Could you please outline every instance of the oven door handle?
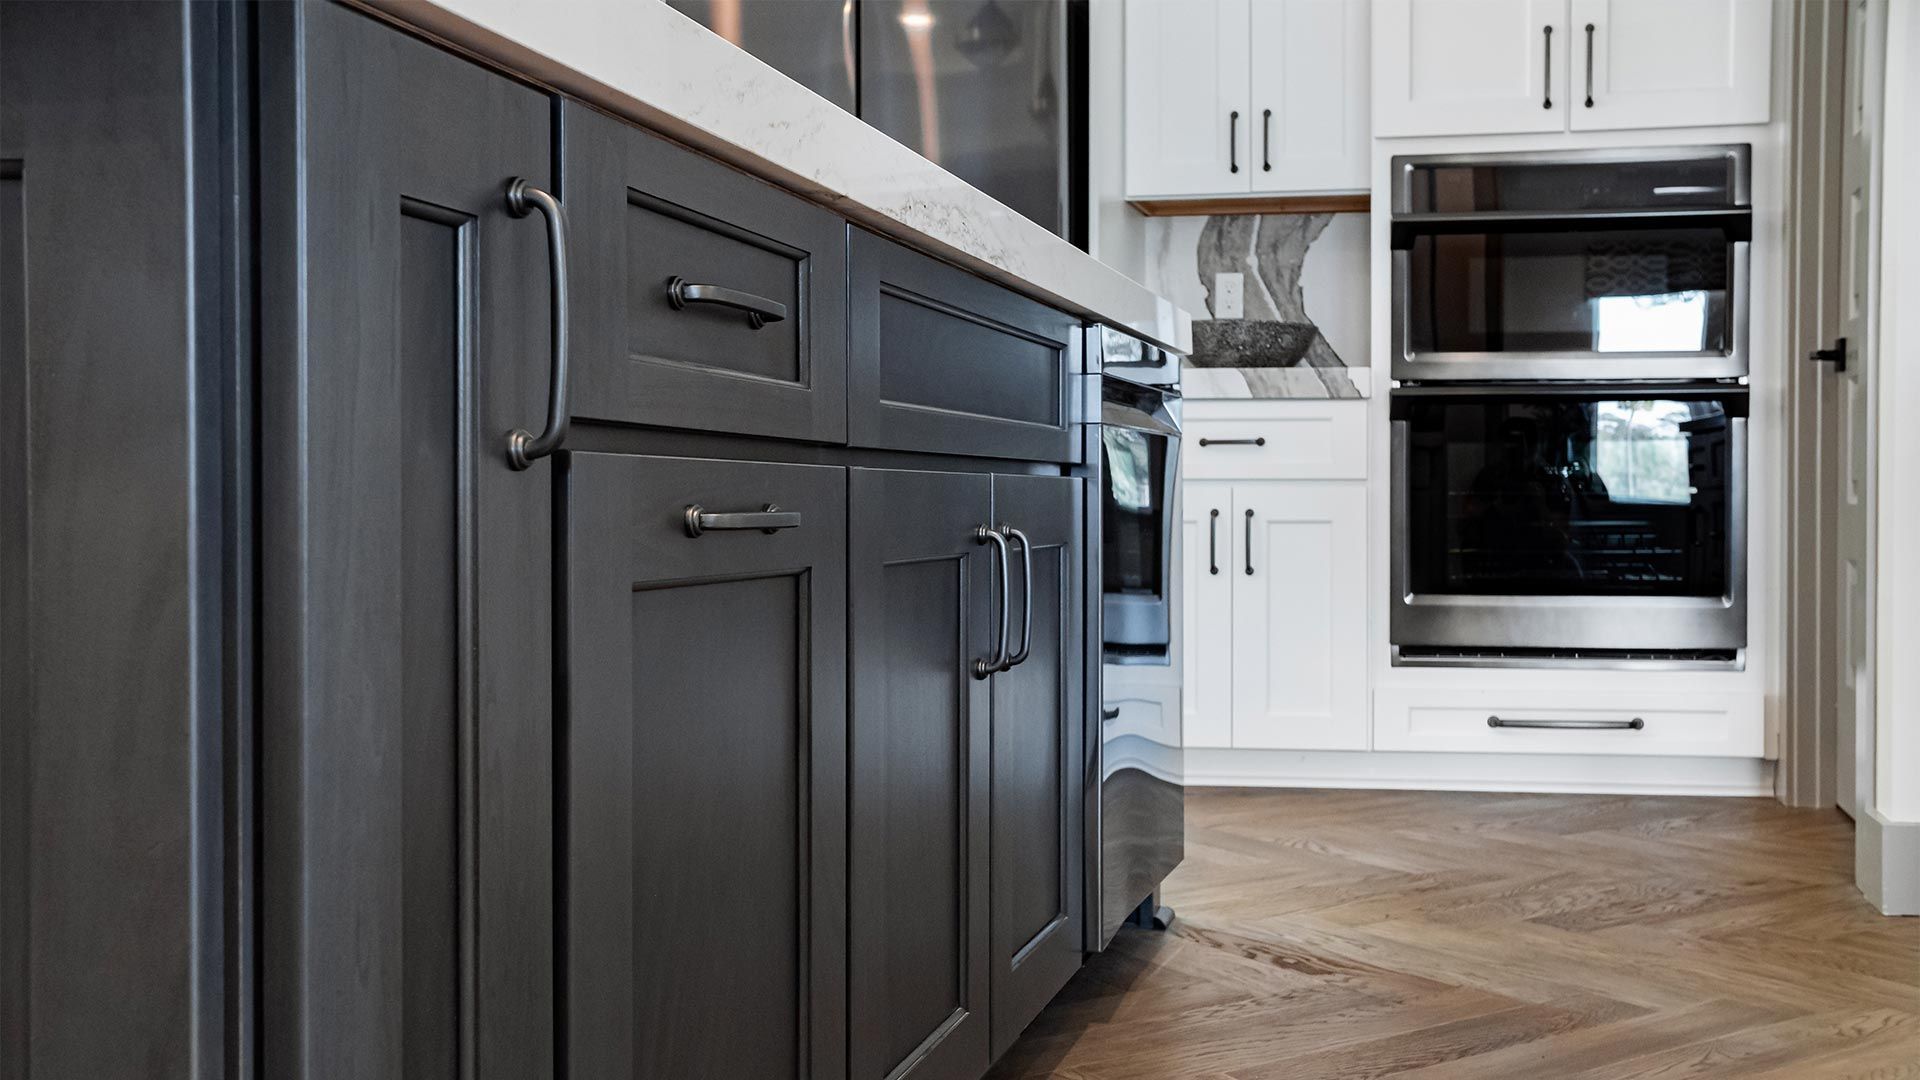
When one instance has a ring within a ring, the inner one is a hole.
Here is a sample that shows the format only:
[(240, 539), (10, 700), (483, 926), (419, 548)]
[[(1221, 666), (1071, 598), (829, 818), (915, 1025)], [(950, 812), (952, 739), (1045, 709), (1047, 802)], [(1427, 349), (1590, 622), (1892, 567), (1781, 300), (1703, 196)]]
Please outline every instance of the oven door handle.
[(1547, 719), (1510, 719), (1496, 716), (1488, 716), (1487, 723), (1490, 728), (1501, 729), (1582, 730), (1644, 730), (1645, 721), (1638, 717), (1628, 720), (1569, 720)]

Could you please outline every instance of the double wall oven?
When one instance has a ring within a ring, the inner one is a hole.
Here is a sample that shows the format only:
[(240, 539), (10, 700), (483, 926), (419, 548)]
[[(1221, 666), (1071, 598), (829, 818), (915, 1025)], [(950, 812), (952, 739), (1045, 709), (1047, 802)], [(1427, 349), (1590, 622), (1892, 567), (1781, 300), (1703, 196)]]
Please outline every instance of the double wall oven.
[(1392, 244), (1392, 640), (1397, 664), (1739, 664), (1746, 644), (1746, 493), (1748, 366), (1749, 153), (1745, 145), (1653, 150), (1396, 158)]

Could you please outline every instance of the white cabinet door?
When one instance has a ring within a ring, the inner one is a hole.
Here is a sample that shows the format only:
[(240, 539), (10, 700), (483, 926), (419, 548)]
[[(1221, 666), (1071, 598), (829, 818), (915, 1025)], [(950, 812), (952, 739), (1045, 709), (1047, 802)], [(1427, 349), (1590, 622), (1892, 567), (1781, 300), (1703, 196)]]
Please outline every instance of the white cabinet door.
[(1254, 122), (1248, 103), (1248, 0), (1125, 0), (1125, 142), (1127, 194), (1129, 198), (1248, 193), (1253, 173), (1249, 158)]
[(1232, 745), (1232, 622), (1233, 592), (1232, 485), (1221, 482), (1185, 482), (1182, 488), (1182, 657), (1184, 746), (1225, 748)]
[(1255, 192), (1357, 191), (1369, 189), (1370, 108), (1368, 0), (1252, 0), (1249, 40), (1251, 48), (1252, 187)]
[(1240, 483), (1234, 486), (1233, 704), (1232, 745), (1237, 748), (1360, 750), (1367, 748), (1365, 556), (1367, 541), (1365, 484), (1281, 481)]
[(1373, 51), (1373, 134), (1380, 136), (1445, 135), (1562, 131), (1566, 127), (1569, 44), (1565, 0), (1374, 0), (1372, 27)]
[(1772, 11), (1768, 0), (1572, 0), (1569, 43), (1572, 48), (1571, 127), (1586, 130), (1763, 123), (1769, 118)]

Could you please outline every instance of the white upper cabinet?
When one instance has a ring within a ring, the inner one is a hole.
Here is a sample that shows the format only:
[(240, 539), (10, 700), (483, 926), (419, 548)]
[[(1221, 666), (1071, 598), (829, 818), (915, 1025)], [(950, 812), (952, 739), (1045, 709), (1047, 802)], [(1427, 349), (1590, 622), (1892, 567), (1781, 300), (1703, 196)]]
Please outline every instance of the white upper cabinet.
[(1250, 114), (1254, 120), (1252, 191), (1304, 192), (1367, 189), (1370, 142), (1369, 7), (1361, 0), (1251, 0)]
[(1247, 97), (1249, 53), (1246, 45), (1250, 0), (1127, 0), (1125, 8), (1125, 124), (1126, 184), (1130, 198), (1204, 193), (1244, 193), (1250, 190), (1249, 155), (1251, 122)]
[(1588, 130), (1763, 123), (1768, 120), (1772, 9), (1766, 0), (1571, 0), (1570, 41), (1575, 56), (1570, 70), (1576, 82), (1569, 108), (1573, 130)]
[(1375, 0), (1373, 17), (1374, 133), (1380, 136), (1477, 134), (1562, 131), (1566, 124), (1566, 0)]
[(1764, 123), (1768, 118), (1772, 18), (1770, 0), (1373, 0), (1374, 134), (1382, 136), (1497, 134)]
[(1127, 197), (1150, 198), (1365, 191), (1369, 186), (1369, 12), (1366, 0), (1125, 0), (1125, 147)]

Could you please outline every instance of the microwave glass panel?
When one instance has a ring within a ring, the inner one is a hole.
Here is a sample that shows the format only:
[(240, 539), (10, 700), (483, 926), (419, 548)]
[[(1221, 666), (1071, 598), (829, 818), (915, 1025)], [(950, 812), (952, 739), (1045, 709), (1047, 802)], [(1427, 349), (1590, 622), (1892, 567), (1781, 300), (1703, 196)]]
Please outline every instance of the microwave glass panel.
[(1419, 401), (1407, 408), (1408, 584), (1415, 594), (1716, 597), (1726, 595), (1730, 580), (1729, 529), (1733, 502), (1730, 421), (1722, 402), (1712, 400), (1516, 398)]
[(1730, 261), (1733, 247), (1725, 231), (1717, 228), (1424, 234), (1414, 236), (1407, 256), (1406, 336), (1410, 353), (1722, 354), (1731, 348)]
[(1724, 154), (1690, 160), (1550, 163), (1519, 161), (1413, 165), (1406, 176), (1407, 209), (1415, 213), (1548, 212), (1625, 209), (1697, 209), (1735, 206), (1735, 159)]

